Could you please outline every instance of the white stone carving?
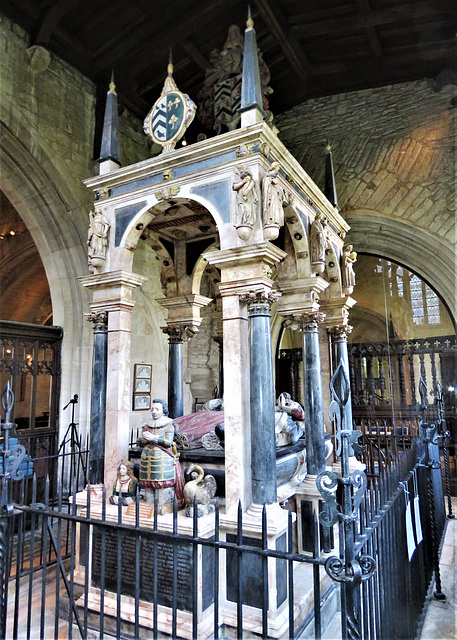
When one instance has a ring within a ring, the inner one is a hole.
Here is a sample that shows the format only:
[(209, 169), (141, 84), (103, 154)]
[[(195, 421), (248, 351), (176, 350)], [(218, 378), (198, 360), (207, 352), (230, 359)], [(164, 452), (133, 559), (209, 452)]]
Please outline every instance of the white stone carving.
[(89, 271), (92, 273), (99, 273), (104, 266), (106, 259), (106, 254), (108, 243), (108, 237), (110, 226), (109, 222), (100, 210), (89, 211), (89, 224), (87, 246), (88, 244), (88, 259)]

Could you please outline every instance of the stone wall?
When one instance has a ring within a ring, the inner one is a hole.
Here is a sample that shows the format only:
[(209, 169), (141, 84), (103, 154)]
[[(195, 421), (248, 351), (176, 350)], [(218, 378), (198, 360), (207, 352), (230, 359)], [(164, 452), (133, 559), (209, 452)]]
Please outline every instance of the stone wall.
[[(88, 299), (75, 278), (87, 272), (86, 244), (87, 230), (87, 216), (90, 204), (89, 194), (81, 181), (93, 172), (92, 156), (95, 96), (93, 84), (68, 64), (40, 49), (30, 49), (30, 37), (20, 28), (3, 17), (0, 22), (0, 67), (1, 111), (0, 160), (1, 166), (0, 187), (26, 225), (37, 248), (46, 273), (52, 300), (53, 323), (64, 328), (61, 395), (65, 402), (76, 392), (81, 398), (79, 419), (82, 425), (87, 424), (88, 410), (90, 351), (90, 326), (83, 321), (83, 311), (88, 311)], [(33, 288), (33, 267), (27, 278)], [(61, 413), (61, 426), (67, 422), (67, 416)]]
[[(451, 101), (456, 87), (448, 85), (437, 94), (428, 80), (413, 82), (310, 100), (277, 118), (281, 138), (316, 183), (323, 189), (325, 149), (328, 141), (332, 146), (337, 191), (342, 214), (353, 228), (348, 241), (363, 239), (363, 250), (396, 259), (420, 274), (454, 307), (455, 239), (455, 147), (456, 113)], [(402, 239), (395, 248), (395, 237)], [(416, 259), (418, 264), (406, 263)]]
[[(61, 397), (66, 402), (76, 392), (80, 398), (78, 419), (83, 430), (87, 425), (90, 405), (91, 326), (83, 320), (83, 313), (89, 311), (90, 294), (80, 286), (77, 277), (88, 274), (86, 245), (89, 211), (92, 205), (92, 194), (81, 182), (98, 171), (94, 158), (95, 105), (95, 85), (69, 64), (40, 47), (30, 47), (30, 36), (21, 28), (0, 14), (0, 188), (24, 222), (36, 246), (45, 270), (52, 301), (53, 323), (64, 328)], [(149, 146), (140, 121), (124, 109), (120, 117), (121, 151), (124, 164), (149, 158)], [(33, 290), (34, 265), (27, 274), (24, 261), (22, 278)], [(61, 413), (61, 425), (65, 425), (68, 416)]]

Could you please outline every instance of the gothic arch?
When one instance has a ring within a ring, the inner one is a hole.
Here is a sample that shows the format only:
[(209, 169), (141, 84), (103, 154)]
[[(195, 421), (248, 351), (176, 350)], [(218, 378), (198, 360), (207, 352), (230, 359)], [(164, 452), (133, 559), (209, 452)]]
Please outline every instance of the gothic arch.
[(451, 248), (445, 245), (441, 239), (424, 230), (419, 230), (409, 222), (395, 220), (372, 211), (357, 210), (345, 214), (346, 219), (351, 228), (345, 241), (353, 244), (356, 251), (370, 254), (379, 255), (403, 265), (416, 273), (427, 282), (440, 296), (446, 303), (455, 322), (457, 316), (457, 304), (455, 294), (455, 277), (456, 271), (455, 256)]
[[(46, 151), (40, 146), (33, 156), (21, 141), (28, 139), (29, 134), (18, 125), (18, 137), (2, 122), (0, 132), (0, 161), (2, 169), (0, 177), (0, 187), (18, 212), (28, 229), (36, 245), (48, 278), (53, 310), (53, 322), (64, 329), (61, 388), (61, 397), (63, 401), (73, 395), (76, 389), (82, 397), (80, 421), (83, 426), (87, 423), (87, 416), (82, 414), (85, 407), (89, 407), (87, 380), (91, 379), (87, 369), (89, 364), (87, 355), (82, 353), (81, 344), (90, 342), (90, 326), (83, 321), (83, 312), (88, 310), (87, 294), (79, 285), (76, 278), (87, 273), (87, 262), (85, 248), (85, 229), (80, 215), (81, 207), (68, 185), (73, 178), (54, 165)], [(67, 417), (61, 414), (61, 429)]]

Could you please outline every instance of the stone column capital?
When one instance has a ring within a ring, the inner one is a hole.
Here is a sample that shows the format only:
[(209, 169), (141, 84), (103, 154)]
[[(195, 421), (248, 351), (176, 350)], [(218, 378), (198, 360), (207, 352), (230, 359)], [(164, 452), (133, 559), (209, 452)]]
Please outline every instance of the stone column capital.
[(246, 302), (248, 306), (248, 311), (250, 314), (255, 313), (255, 308), (268, 306), (269, 310), (272, 304), (276, 302), (279, 298), (281, 294), (276, 291), (261, 290), (255, 291), (253, 290), (245, 293), (241, 293), (239, 297), (241, 302)]
[(107, 311), (103, 310), (95, 311), (83, 314), (85, 320), (94, 323), (94, 330), (97, 325), (107, 325), (108, 319), (108, 315)]
[(253, 245), (247, 245), (243, 247), (235, 247), (230, 249), (214, 251), (210, 251), (202, 254), (209, 264), (214, 265), (222, 271), (229, 270), (237, 270), (241, 269), (246, 272), (246, 265), (252, 265), (253, 271), (253, 275), (257, 275), (258, 270), (262, 271), (265, 265), (272, 267), (275, 264), (283, 260), (288, 255), (284, 251), (267, 241)]
[(353, 328), (350, 324), (342, 324), (335, 325), (333, 326), (327, 327), (328, 332), (332, 334), (333, 338), (336, 340), (347, 340), (347, 336), (352, 332)]
[(287, 317), (284, 322), (284, 326), (293, 330), (303, 332), (317, 332), (319, 323), (322, 323), (325, 319), (325, 314), (318, 311), (315, 312)]
[(168, 337), (169, 344), (177, 344), (189, 341), (193, 337), (201, 332), (198, 327), (194, 325), (186, 325), (172, 324), (161, 328), (163, 333), (167, 335)]
[(90, 305), (91, 313), (112, 312), (125, 312), (129, 313), (133, 310), (134, 303), (132, 299), (132, 293), (135, 288), (142, 285), (148, 278), (134, 273), (121, 270), (98, 274), (94, 274), (77, 278), (83, 286), (93, 291), (93, 300)]

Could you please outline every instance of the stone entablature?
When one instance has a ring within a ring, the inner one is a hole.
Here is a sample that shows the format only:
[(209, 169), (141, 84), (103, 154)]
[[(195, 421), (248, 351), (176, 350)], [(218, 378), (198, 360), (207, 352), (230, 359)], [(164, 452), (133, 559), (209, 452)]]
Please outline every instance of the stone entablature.
[(260, 187), (263, 176), (270, 170), (272, 162), (280, 162), (279, 179), (286, 196), (285, 223), (289, 229), (297, 259), (297, 268), (301, 275), (310, 275), (308, 238), (310, 225), (319, 211), (328, 220), (328, 243), (340, 254), (342, 247), (342, 239), (349, 227), (337, 210), (333, 207), (280, 141), (268, 125), (260, 123), (213, 138), (185, 148), (162, 154), (151, 159), (85, 181), (86, 186), (95, 191), (95, 208), (101, 210), (111, 226), (110, 244), (104, 271), (131, 268), (134, 250), (144, 228), (161, 212), (169, 206), (169, 200), (194, 200), (206, 207), (214, 218), (218, 228), (221, 249), (228, 249), (264, 241), (260, 197), (252, 235), (247, 243), (236, 234), (236, 193), (232, 188), (241, 166), (251, 172), (260, 196)]

